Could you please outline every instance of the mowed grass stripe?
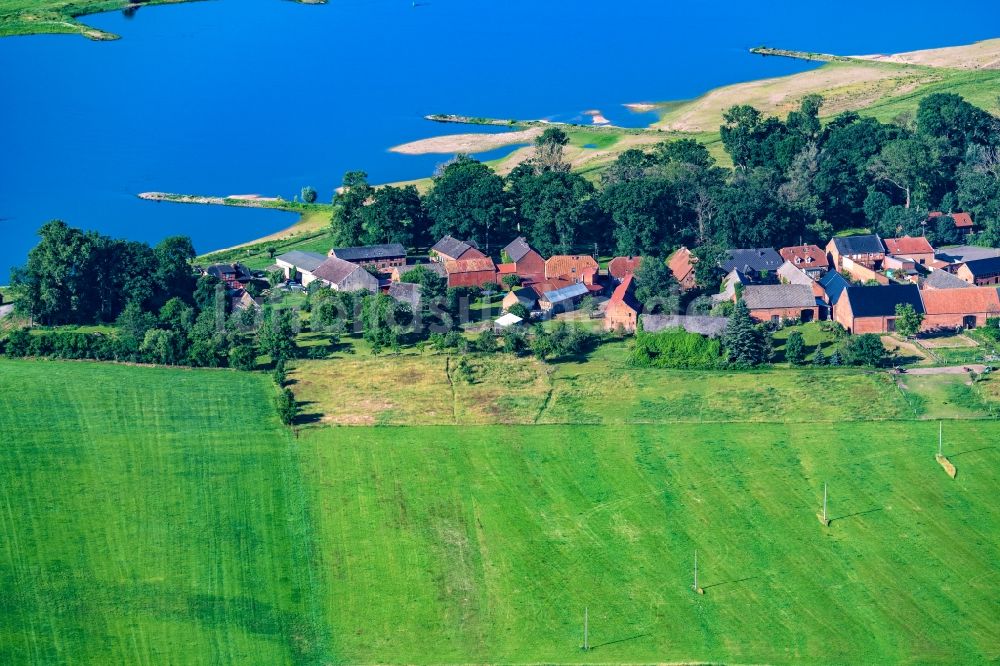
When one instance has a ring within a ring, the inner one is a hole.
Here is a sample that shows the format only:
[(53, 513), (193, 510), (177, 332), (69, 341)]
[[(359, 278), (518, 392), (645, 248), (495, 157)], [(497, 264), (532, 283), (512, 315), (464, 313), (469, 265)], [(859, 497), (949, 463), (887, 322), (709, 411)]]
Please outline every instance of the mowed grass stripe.
[[(998, 543), (990, 537), (1000, 520), (995, 493), (1000, 429), (992, 421), (950, 424), (950, 441), (969, 450), (966, 472), (950, 480), (933, 459), (935, 424), (889, 422), (812, 426), (767, 425), (330, 429), (308, 431), (301, 442), (329, 485), (345, 497), (363, 497), (369, 519), (357, 525), (349, 501), (321, 517), (323, 567), (354, 574), (330, 577), (328, 608), (348, 659), (362, 663), (575, 662), (719, 661), (789, 663), (878, 663), (928, 660), (970, 664), (1000, 657), (1000, 621), (991, 594), (998, 582)], [(824, 479), (831, 484), (830, 528), (818, 522)], [(592, 653), (580, 653), (583, 607), (590, 608)], [(704, 598), (690, 592), (692, 555), (698, 549)], [(406, 505), (406, 522), (399, 520), (399, 505)], [(315, 488), (320, 502), (329, 489)]]

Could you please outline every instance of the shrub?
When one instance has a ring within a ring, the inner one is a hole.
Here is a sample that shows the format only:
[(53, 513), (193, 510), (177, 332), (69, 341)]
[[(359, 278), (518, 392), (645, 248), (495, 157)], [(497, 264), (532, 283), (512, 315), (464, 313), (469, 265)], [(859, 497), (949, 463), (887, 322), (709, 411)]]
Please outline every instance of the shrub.
[(655, 333), (637, 332), (634, 346), (629, 357), (629, 365), (640, 367), (701, 369), (718, 368), (725, 364), (721, 342), (695, 333), (690, 333), (681, 328), (673, 328)]
[(804, 341), (802, 334), (798, 331), (794, 331), (789, 334), (785, 344), (785, 355), (786, 359), (789, 363), (797, 365), (803, 363), (806, 355)]
[(295, 400), (294, 395), (290, 389), (284, 388), (275, 399), (275, 405), (279, 418), (284, 425), (291, 425), (298, 414), (299, 408)]
[(843, 346), (841, 355), (845, 363), (852, 365), (875, 367), (880, 365), (887, 359), (887, 352), (879, 336), (875, 334), (863, 334), (850, 337)]
[(317, 199), (317, 193), (315, 189), (311, 186), (307, 186), (302, 188), (301, 193), (301, 198), (303, 202), (310, 204), (315, 203)]

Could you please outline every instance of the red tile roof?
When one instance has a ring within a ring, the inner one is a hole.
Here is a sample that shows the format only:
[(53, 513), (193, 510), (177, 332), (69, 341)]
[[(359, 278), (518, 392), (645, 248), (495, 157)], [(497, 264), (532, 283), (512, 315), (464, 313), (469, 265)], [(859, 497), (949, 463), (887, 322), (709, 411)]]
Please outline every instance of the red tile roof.
[(634, 274), (638, 269), (642, 259), (642, 256), (620, 256), (614, 258), (610, 261), (608, 270), (610, 275), (617, 279), (622, 280), (628, 275)]
[(822, 267), (828, 266), (828, 259), (826, 251), (815, 245), (801, 245), (787, 247), (780, 249), (779, 253), (782, 258), (787, 261), (798, 267), (804, 266), (809, 267), (815, 266)]
[(500, 275), (516, 274), (516, 263), (502, 263), (496, 265), (497, 270)]
[(888, 238), (883, 240), (890, 255), (930, 254), (934, 252), (933, 248), (925, 237), (918, 237), (904, 236), (900, 238)]
[[(954, 220), (956, 228), (969, 228), (974, 226), (970, 213), (961, 212), (959, 213), (948, 213)], [(929, 218), (934, 219), (945, 214), (937, 210), (929, 213)]]
[(633, 278), (633, 274), (628, 274), (616, 288), (613, 293), (607, 305), (608, 309), (623, 304), (629, 307), (638, 313), (640, 307), (638, 302), (631, 291), (631, 287)]
[(450, 260), (445, 262), (445, 269), (448, 274), (467, 273), (485, 271), (496, 271), (496, 266), (491, 258), (486, 257), (484, 258), (476, 258), (457, 260)]
[(588, 255), (554, 255), (545, 261), (545, 272), (546, 278), (564, 277), (568, 276), (581, 277), (588, 273), (595, 274), (598, 270), (599, 266), (595, 259)]
[(561, 289), (572, 285), (575, 283), (569, 280), (557, 278), (535, 282), (528, 285), (540, 298), (545, 292)]
[(669, 258), (668, 265), (678, 282), (683, 281), (694, 269), (693, 265), (695, 261), (690, 252), (687, 248), (681, 247)]
[(1000, 293), (996, 287), (972, 287), (963, 289), (929, 290), (924, 290), (920, 292), (926, 314), (973, 314), (977, 313), (1000, 314)]

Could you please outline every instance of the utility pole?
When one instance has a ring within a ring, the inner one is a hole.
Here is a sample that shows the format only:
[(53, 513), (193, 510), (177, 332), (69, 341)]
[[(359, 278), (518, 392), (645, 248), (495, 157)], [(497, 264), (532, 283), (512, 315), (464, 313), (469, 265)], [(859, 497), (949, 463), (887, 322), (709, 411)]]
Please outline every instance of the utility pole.
[(693, 571), (694, 575), (692, 589), (699, 594), (704, 594), (704, 590), (698, 585), (698, 571), (697, 550), (694, 553), (694, 569)]
[(827, 510), (828, 498), (828, 486), (827, 482), (824, 482), (824, 492), (823, 499), (822, 514), (817, 514), (817, 517), (824, 526), (828, 526), (830, 522), (828, 518)]
[(589, 651), (589, 635), (588, 637), (589, 629), (589, 607), (585, 606), (584, 627), (584, 634), (583, 651)]

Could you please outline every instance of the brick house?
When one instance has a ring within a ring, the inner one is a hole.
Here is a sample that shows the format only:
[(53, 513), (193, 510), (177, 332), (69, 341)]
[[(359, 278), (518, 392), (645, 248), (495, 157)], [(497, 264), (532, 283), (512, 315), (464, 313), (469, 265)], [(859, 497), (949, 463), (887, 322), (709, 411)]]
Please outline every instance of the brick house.
[(406, 251), (401, 244), (397, 243), (356, 247), (335, 248), (330, 250), (329, 256), (348, 261), (366, 267), (373, 267), (380, 271), (387, 271), (396, 266), (402, 266), (406, 264)]
[(898, 304), (911, 304), (917, 313), (923, 313), (923, 306), (917, 285), (900, 285), (894, 284), (874, 286), (850, 286), (843, 291), (834, 310), (834, 317), (845, 329), (854, 334), (895, 332), (895, 309)]
[(253, 280), (252, 275), (248, 268), (242, 264), (238, 263), (232, 264), (218, 264), (212, 265), (205, 269), (205, 274), (215, 277), (225, 284), (228, 289), (235, 290), (243, 289)]
[(512, 264), (514, 268), (511, 272), (526, 280), (541, 279), (545, 273), (545, 261), (542, 256), (529, 245), (524, 237), (518, 237), (501, 250), (501, 257), (505, 260), (505, 264)]
[(618, 283), (622, 282), (626, 276), (635, 274), (641, 264), (642, 256), (620, 256), (614, 258), (609, 262), (608, 269), (608, 274)]
[(820, 278), (829, 268), (829, 259), (825, 251), (816, 245), (811, 244), (786, 247), (779, 250), (779, 255), (786, 261), (813, 278)]
[(781, 256), (772, 248), (751, 248), (747, 249), (731, 249), (726, 252), (726, 256), (720, 261), (720, 268), (727, 274), (735, 270), (742, 274), (745, 280), (752, 283), (762, 282), (766, 283), (774, 281), (776, 272), (784, 262)]
[(671, 255), (668, 261), (668, 266), (683, 291), (696, 287), (696, 278), (694, 266), (697, 260), (686, 247), (681, 247)]
[(748, 285), (743, 289), (742, 299), (750, 311), (751, 317), (759, 322), (771, 321), (777, 323), (785, 319), (807, 322), (819, 319), (819, 306), (810, 286), (799, 284), (778, 284), (776, 285)]
[(479, 251), (474, 242), (455, 239), (448, 234), (441, 239), (430, 249), (429, 254), (431, 260), (443, 263), (450, 261), (456, 261), (465, 259), (484, 258), (486, 255)]
[(887, 255), (897, 257), (904, 257), (910, 259), (922, 266), (934, 261), (935, 257), (935, 251), (926, 238), (922, 236), (918, 237), (904, 236), (899, 238), (892, 238), (884, 239), (884, 243)]
[(878, 234), (862, 235), (833, 238), (826, 247), (832, 269), (839, 270), (844, 269), (843, 258), (849, 258), (855, 263), (875, 271), (880, 270), (885, 256), (885, 249)]
[(608, 330), (616, 330), (621, 329), (630, 333), (635, 332), (641, 307), (632, 291), (633, 275), (628, 273), (614, 291), (605, 309), (604, 328)]
[(450, 260), (443, 262), (448, 280), (448, 287), (479, 287), (486, 283), (497, 284), (497, 274), (496, 267), (492, 259), (488, 257), (478, 257), (458, 260)]
[(968, 287), (963, 289), (939, 290), (923, 290), (921, 294), (925, 317), (921, 329), (923, 331), (932, 331), (944, 329), (973, 328), (985, 325), (988, 318), (1000, 316), (1000, 291), (995, 287)]
[(599, 268), (597, 261), (589, 255), (554, 255), (545, 261), (544, 274), (546, 280), (557, 279), (563, 279), (573, 283), (578, 283), (588, 285), (594, 284), (594, 279), (598, 272)]
[(365, 290), (376, 294), (380, 289), (379, 280), (361, 266), (336, 257), (329, 257), (322, 264), (312, 271), (313, 280), (318, 281), (337, 291), (350, 291)]
[[(976, 229), (970, 214), (965, 212), (957, 213), (953, 213), (946, 214), (953, 219), (955, 227), (962, 235), (967, 235), (971, 233)], [(928, 214), (928, 224), (945, 214), (939, 211), (933, 211)]]
[(966, 282), (973, 285), (980, 286), (995, 285), (1000, 284), (1000, 257), (993, 257), (968, 261), (957, 268), (955, 275)]

